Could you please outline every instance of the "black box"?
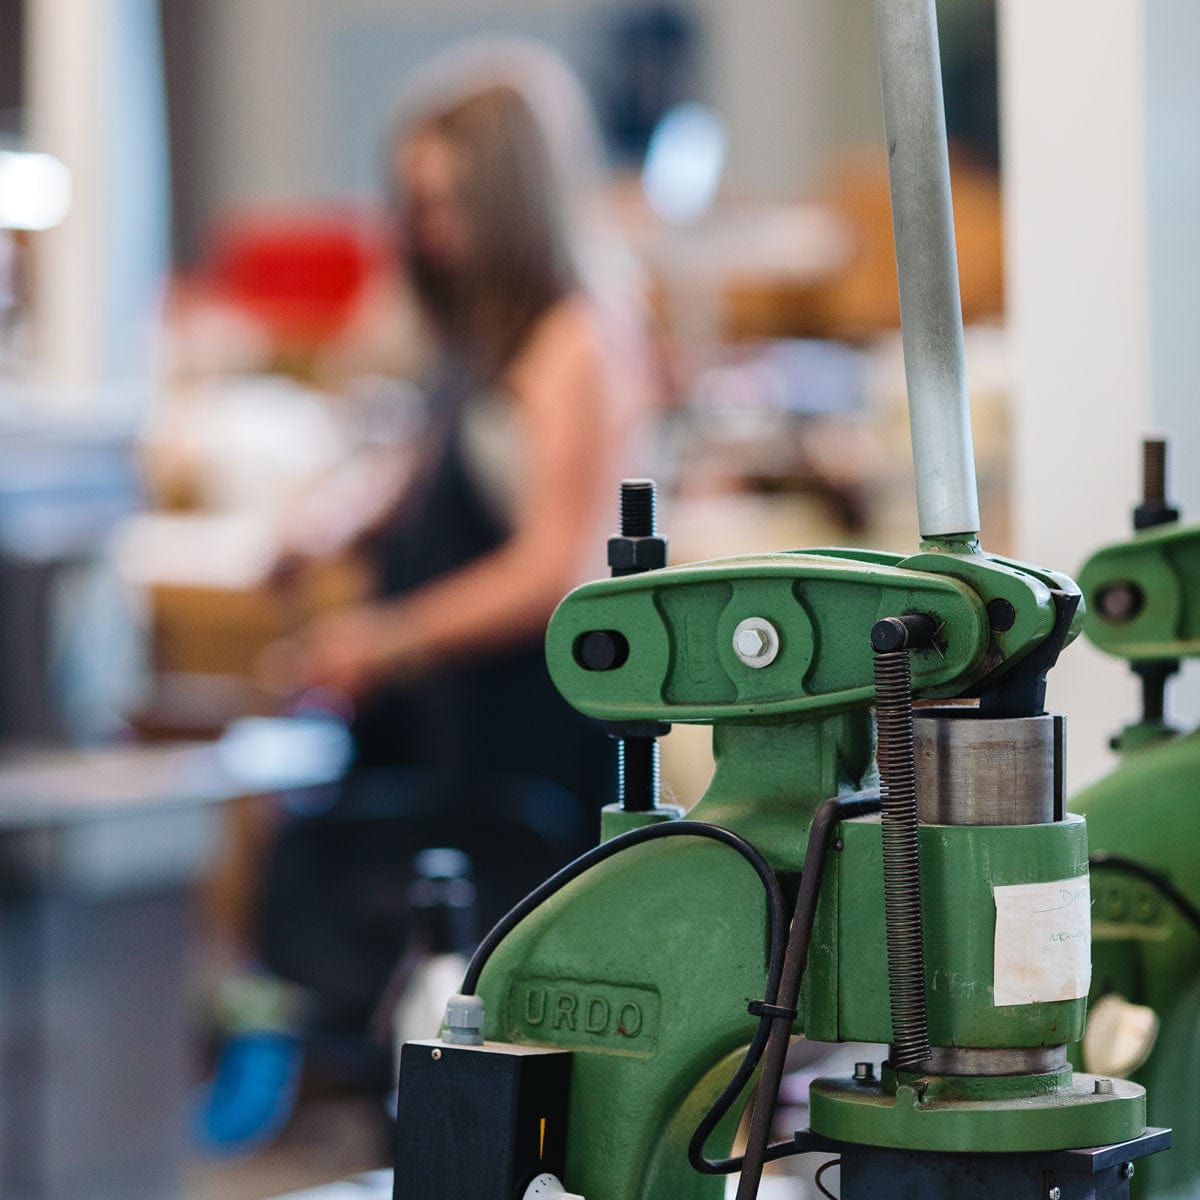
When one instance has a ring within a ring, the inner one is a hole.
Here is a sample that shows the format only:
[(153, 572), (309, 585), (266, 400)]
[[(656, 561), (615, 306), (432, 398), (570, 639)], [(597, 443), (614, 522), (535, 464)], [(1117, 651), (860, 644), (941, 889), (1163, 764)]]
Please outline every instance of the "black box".
[(406, 1043), (402, 1049), (399, 1079), (394, 1200), (519, 1200), (525, 1188), (538, 1175), (546, 1171), (562, 1178), (565, 1164), (571, 1052), (491, 1042), (481, 1046), (457, 1046), (433, 1040)]

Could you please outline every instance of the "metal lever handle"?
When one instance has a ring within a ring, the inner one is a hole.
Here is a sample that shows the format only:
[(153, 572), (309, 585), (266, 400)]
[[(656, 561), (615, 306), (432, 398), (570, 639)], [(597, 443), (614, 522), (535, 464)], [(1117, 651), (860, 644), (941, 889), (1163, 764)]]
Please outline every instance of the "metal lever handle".
[(905, 363), (920, 532), (926, 538), (977, 533), (980, 525), (970, 415), (935, 5), (934, 0), (876, 0), (875, 5)]

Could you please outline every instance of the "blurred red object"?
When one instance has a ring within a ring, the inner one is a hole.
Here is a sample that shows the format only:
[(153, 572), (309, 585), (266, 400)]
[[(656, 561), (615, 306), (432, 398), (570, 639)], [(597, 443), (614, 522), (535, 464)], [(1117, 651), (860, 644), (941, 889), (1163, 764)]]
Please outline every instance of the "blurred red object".
[(256, 213), (227, 217), (219, 223), (210, 242), (211, 252), (199, 272), (211, 298), (242, 310), (258, 321), (278, 343), (321, 343), (337, 336), (355, 311), (369, 283), (388, 267), (387, 241), (382, 219), (354, 211), (309, 213)]

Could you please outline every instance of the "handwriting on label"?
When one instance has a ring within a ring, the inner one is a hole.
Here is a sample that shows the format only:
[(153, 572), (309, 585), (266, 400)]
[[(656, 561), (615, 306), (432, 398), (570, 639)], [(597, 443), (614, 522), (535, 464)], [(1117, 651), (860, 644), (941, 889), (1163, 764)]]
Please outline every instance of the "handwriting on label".
[(1007, 1006), (1076, 999), (1086, 996), (1090, 983), (1090, 947), (1091, 913), (1089, 879), (1085, 875), (1074, 879), (1033, 884), (999, 885), (993, 888), (996, 914), (994, 966), (994, 1006)]

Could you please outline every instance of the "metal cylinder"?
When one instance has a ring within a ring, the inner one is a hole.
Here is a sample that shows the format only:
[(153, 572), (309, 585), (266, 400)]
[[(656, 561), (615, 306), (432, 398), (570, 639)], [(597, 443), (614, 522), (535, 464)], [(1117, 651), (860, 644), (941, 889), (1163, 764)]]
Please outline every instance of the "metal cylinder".
[(1067, 1065), (1066, 1045), (1005, 1048), (982, 1048), (932, 1047), (926, 1067), (931, 1074), (957, 1076), (1013, 1076), (1041, 1074), (1057, 1071)]
[(935, 6), (934, 0), (875, 0), (905, 363), (920, 532), (926, 538), (978, 532), (980, 526), (968, 393)]
[(919, 820), (923, 823), (949, 825), (1025, 825), (1050, 823), (1061, 817), (1063, 790), (1063, 716), (1056, 714), (1014, 718), (980, 718), (972, 708), (918, 709), (913, 718)]

